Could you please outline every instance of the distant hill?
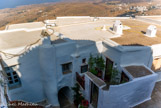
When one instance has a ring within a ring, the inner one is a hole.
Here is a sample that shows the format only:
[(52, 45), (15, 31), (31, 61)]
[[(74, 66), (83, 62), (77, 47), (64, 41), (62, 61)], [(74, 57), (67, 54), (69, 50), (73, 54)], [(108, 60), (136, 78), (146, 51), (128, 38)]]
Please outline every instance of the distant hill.
[(157, 1), (161, 2), (161, 0), (61, 0), (59, 1), (68, 2), (88, 2), (101, 3), (110, 2), (114, 1), (115, 2), (116, 1), (120, 3), (134, 3), (147, 2), (156, 2)]
[(18, 6), (25, 5), (38, 4), (42, 3), (55, 2), (104, 2), (113, 1), (117, 1), (125, 3), (129, 3), (133, 2), (137, 3), (135, 2), (144, 2), (157, 1), (161, 1), (161, 0), (0, 0), (0, 9), (9, 8), (14, 8)]
[(49, 2), (58, 2), (62, 0), (0, 0), (0, 9), (9, 8), (16, 8), (14, 7), (24, 5), (37, 4)]
[(155, 0), (106, 0), (109, 1), (118, 1), (126, 3), (130, 3), (143, 2), (150, 2)]
[[(135, 10), (130, 10), (128, 9), (132, 6), (139, 6), (137, 5), (146, 6), (148, 8), (152, 6), (157, 6), (155, 5), (161, 2), (152, 2), (150, 6), (149, 3), (145, 2), (140, 3), (140, 0), (119, 0), (122, 2), (127, 2), (131, 1), (134, 2), (138, 2), (136, 3), (129, 4), (127, 5), (123, 5), (120, 7), (114, 3), (107, 3), (106, 4), (107, 0), (62, 0), (69, 3), (55, 3), (56, 2), (61, 1), (61, 0), (26, 0), (29, 1), (24, 3), (26, 4), (30, 4), (28, 3), (35, 4), (37, 5), (34, 5), (20, 6), (21, 3), (15, 3), (15, 4), (11, 1), (27, 1), (25, 0), (0, 0), (0, 7), (2, 8), (4, 1), (6, 2), (6, 1), (10, 2), (6, 5), (4, 6), (9, 6), (9, 4), (12, 4), (12, 6), (17, 6), (19, 5), (19, 7), (11, 9), (1, 9), (0, 12), (0, 30), (5, 28), (6, 25), (30, 22), (43, 21), (47, 19), (55, 19), (56, 17), (63, 16), (89, 16), (98, 17), (96, 16), (103, 17), (117, 17), (115, 16), (121, 17), (119, 16), (134, 15), (160, 15), (161, 13), (161, 9), (151, 9), (148, 11), (144, 13), (140, 12), (136, 12)], [(54, 3), (47, 3), (43, 4), (38, 4), (36, 3), (51, 2), (54, 1)], [(73, 3), (71, 3), (70, 1), (77, 1)], [(41, 1), (42, 2), (37, 2), (37, 1)], [(115, 0), (111, 0), (113, 1)]]
[(67, 2), (67, 1), (70, 2), (105, 2), (114, 1), (118, 1), (124, 3), (130, 3), (143, 2), (148, 2), (157, 1), (161, 1), (161, 0), (61, 0)]

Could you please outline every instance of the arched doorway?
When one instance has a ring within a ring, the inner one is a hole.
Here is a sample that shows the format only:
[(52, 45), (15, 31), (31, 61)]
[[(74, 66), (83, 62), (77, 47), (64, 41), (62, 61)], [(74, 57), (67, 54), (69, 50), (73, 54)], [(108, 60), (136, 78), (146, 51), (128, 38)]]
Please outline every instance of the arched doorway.
[(66, 87), (61, 88), (58, 93), (58, 98), (60, 106), (60, 108), (75, 108), (73, 104), (72, 103), (72, 93), (70, 88), (66, 86)]

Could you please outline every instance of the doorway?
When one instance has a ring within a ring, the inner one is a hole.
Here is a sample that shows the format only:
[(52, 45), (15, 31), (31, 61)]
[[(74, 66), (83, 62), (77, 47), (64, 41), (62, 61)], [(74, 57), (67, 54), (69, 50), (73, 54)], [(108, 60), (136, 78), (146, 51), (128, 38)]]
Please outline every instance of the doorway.
[(90, 102), (93, 107), (93, 108), (97, 108), (98, 101), (98, 97), (99, 93), (98, 95), (99, 90), (97, 86), (92, 82), (91, 83), (91, 89)]
[(111, 78), (113, 65), (113, 61), (108, 58), (106, 58), (106, 63), (105, 72), (105, 76), (104, 80), (107, 82), (110, 82)]
[(70, 88), (66, 86), (66, 87), (61, 88), (58, 93), (58, 98), (60, 106), (60, 108), (75, 108), (73, 104), (71, 104), (71, 100), (70, 99), (72, 95), (71, 92)]

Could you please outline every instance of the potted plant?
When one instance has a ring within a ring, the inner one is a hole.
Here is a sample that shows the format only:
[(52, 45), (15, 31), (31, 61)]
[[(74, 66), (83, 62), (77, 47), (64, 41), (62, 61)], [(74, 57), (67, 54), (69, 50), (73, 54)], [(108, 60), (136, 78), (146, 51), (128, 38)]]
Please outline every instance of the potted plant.
[(88, 62), (89, 67), (89, 71), (100, 78), (102, 78), (102, 73), (105, 69), (105, 62), (103, 58), (103, 57), (98, 55), (97, 57), (93, 57), (91, 54)]
[(79, 103), (80, 105), (81, 103), (84, 98), (81, 93), (80, 91), (80, 87), (79, 84), (76, 83), (75, 85), (76, 86), (71, 89), (74, 91), (74, 103), (78, 108)]

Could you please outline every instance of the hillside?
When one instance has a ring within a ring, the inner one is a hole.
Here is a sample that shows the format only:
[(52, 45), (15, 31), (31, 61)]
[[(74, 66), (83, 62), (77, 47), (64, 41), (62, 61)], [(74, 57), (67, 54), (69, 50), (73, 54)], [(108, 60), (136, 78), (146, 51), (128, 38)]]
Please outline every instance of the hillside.
[(118, 1), (124, 3), (132, 3), (145, 2), (150, 2), (154, 0), (108, 0), (111, 1)]
[(116, 1), (122, 3), (132, 3), (145, 2), (159, 1), (161, 1), (161, 0), (61, 0), (64, 2), (107, 2)]
[(136, 15), (140, 15), (144, 14), (149, 15), (160, 15), (161, 13), (161, 9), (158, 8), (154, 9), (150, 9), (149, 11), (145, 12), (138, 12), (128, 9), (132, 6), (147, 6), (147, 8), (155, 6), (159, 2), (155, 2), (152, 4), (147, 3), (145, 2), (134, 3), (126, 4), (114, 3), (104, 2), (94, 2), (94, 3), (89, 1), (88, 3), (84, 2), (62, 3), (49, 3), (33, 5), (21, 6), (16, 8), (10, 9), (4, 9), (0, 10), (0, 28), (1, 30), (5, 28), (5, 26), (10, 24), (21, 23), (39, 21), (43, 21), (47, 19), (54, 19), (59, 16), (91, 16), (96, 17), (94, 16), (104, 17), (108, 17), (115, 16), (113, 17), (119, 16), (123, 16), (135, 14)]

